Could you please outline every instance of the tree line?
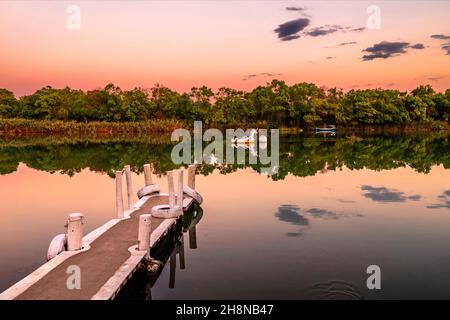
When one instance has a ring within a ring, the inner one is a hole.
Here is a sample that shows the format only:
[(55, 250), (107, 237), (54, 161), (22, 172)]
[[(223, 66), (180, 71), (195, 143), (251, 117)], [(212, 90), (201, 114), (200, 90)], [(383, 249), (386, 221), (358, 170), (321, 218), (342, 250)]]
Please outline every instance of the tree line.
[(211, 126), (264, 123), (268, 125), (283, 126), (308, 127), (324, 123), (342, 125), (404, 125), (415, 122), (450, 121), (450, 88), (443, 92), (437, 92), (429, 85), (422, 85), (409, 92), (387, 89), (375, 89), (353, 90), (345, 92), (341, 89), (320, 87), (311, 83), (298, 83), (291, 86), (280, 80), (274, 80), (263, 86), (259, 86), (248, 92), (229, 88), (221, 88), (215, 92), (206, 86), (192, 88), (189, 92), (179, 93), (159, 84), (149, 89), (136, 88), (131, 90), (123, 90), (111, 83), (101, 89), (90, 90), (86, 92), (69, 88), (58, 89), (47, 86), (30, 95), (23, 96), (17, 99), (12, 92), (6, 89), (0, 89), (0, 118), (13, 118), (73, 121), (82, 122), (98, 121), (119, 122), (131, 122), (158, 119), (176, 119), (189, 124), (198, 119)]

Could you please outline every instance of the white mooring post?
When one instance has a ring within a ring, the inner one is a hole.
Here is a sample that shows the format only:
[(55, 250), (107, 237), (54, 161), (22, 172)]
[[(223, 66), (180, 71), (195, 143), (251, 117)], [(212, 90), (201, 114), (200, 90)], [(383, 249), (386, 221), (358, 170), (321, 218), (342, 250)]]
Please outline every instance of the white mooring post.
[(195, 174), (196, 166), (194, 165), (189, 165), (188, 168), (188, 178), (187, 185), (191, 188), (195, 190)]
[(118, 218), (122, 218), (124, 217), (123, 212), (123, 203), (122, 184), (122, 171), (116, 171), (115, 173), (116, 187), (116, 210), (117, 216)]
[(146, 164), (145, 163), (144, 168), (145, 186), (151, 185), (152, 183), (151, 171), (152, 172), (151, 166), (150, 164)]
[(173, 209), (175, 205), (175, 197), (174, 186), (173, 175), (173, 171), (168, 171), (167, 174), (168, 183), (169, 199), (169, 205), (170, 209)]
[(183, 179), (184, 171), (182, 170), (178, 170), (178, 181), (177, 200), (177, 206), (180, 206), (178, 207), (183, 208)]
[(67, 243), (68, 251), (73, 251), (82, 249), (83, 227), (83, 219), (84, 217), (82, 213), (72, 213), (68, 215), (67, 228)]
[(151, 214), (142, 214), (139, 218), (138, 242), (138, 250), (140, 251), (144, 251), (148, 250), (150, 246), (151, 224)]
[(132, 188), (131, 171), (130, 165), (126, 165), (124, 168), (125, 172), (127, 188), (128, 204), (128, 209), (131, 209), (133, 205), (133, 192)]

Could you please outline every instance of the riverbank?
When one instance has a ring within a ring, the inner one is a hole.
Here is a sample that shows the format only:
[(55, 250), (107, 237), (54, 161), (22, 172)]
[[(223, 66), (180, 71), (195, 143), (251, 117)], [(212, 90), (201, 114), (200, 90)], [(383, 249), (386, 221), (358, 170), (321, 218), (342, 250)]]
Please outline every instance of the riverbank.
[(174, 130), (178, 128), (183, 127), (183, 123), (178, 120), (171, 119), (155, 120), (149, 120), (138, 122), (86, 122), (43, 120), (12, 119), (0, 119), (0, 135), (29, 136), (37, 135), (40, 136), (54, 135), (75, 136), (84, 136), (109, 137), (142, 135), (151, 134), (156, 135), (165, 134), (169, 134)]
[[(163, 135), (169, 138), (171, 133), (178, 128), (184, 128), (191, 129), (192, 125), (175, 119), (159, 119), (136, 122), (86, 122), (43, 120), (13, 119), (0, 119), (0, 136), (7, 137), (30, 137), (37, 136), (42, 137), (55, 136), (89, 138), (93, 139), (100, 138), (111, 138), (124, 137), (129, 138), (133, 137), (146, 136), (160, 137)], [(350, 135), (359, 134), (369, 135), (374, 134), (381, 134), (424, 133), (440, 131), (450, 131), (449, 123), (440, 121), (428, 121), (426, 122), (417, 122), (404, 125), (345, 125), (337, 126), (338, 134), (346, 136)], [(310, 134), (314, 134), (314, 126), (304, 128), (294, 127), (280, 127), (280, 133), (285, 134), (296, 134), (301, 133)], [(252, 123), (255, 128), (274, 128), (266, 122)], [(243, 123), (237, 126), (230, 126), (230, 128), (235, 128), (249, 129), (251, 125)], [(217, 127), (224, 130), (228, 127), (216, 126), (212, 124), (208, 127)]]

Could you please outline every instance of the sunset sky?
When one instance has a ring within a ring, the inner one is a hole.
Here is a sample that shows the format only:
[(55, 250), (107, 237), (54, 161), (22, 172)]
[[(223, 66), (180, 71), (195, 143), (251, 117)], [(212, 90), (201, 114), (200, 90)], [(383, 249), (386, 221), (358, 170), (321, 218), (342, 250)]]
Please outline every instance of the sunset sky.
[[(189, 90), (193, 86), (206, 85), (215, 89), (224, 86), (247, 90), (276, 78), (284, 80), (289, 84), (306, 81), (330, 87), (336, 86), (344, 89), (381, 87), (408, 90), (420, 84), (431, 84), (437, 90), (450, 89), (450, 1), (248, 1), (0, 1), (0, 87), (9, 89), (19, 96), (30, 93), (46, 85), (57, 87), (68, 86), (85, 90), (101, 87), (110, 82), (127, 89), (137, 86), (148, 87), (160, 83), (179, 91)], [(366, 10), (372, 3), (381, 9), (381, 29), (368, 29), (366, 23), (369, 15)], [(81, 10), (81, 28), (73, 31), (67, 27), (69, 5), (78, 5)]]

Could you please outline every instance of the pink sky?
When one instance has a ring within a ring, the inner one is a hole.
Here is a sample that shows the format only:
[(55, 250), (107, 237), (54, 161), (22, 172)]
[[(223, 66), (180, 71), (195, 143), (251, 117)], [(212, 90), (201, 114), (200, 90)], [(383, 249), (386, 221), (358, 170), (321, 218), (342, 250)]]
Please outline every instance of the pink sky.
[[(420, 84), (432, 84), (436, 90), (450, 89), (450, 56), (441, 47), (450, 41), (430, 38), (434, 34), (450, 36), (450, 1), (289, 1), (57, 1), (0, 1), (0, 87), (10, 89), (18, 95), (28, 94), (46, 85), (57, 87), (69, 86), (86, 90), (101, 87), (110, 82), (124, 88), (147, 87), (160, 83), (180, 91), (188, 90), (193, 86), (206, 85), (215, 89), (226, 86), (242, 89), (250, 89), (275, 77), (291, 83), (307, 81), (320, 85), (341, 87), (345, 89), (382, 87), (408, 90)], [(362, 60), (363, 50), (383, 41), (420, 43), (426, 47), (420, 50), (407, 48), (404, 53), (384, 59)], [(381, 29), (352, 32), (342, 30), (322, 36), (313, 37), (304, 34), (314, 28), (329, 25), (353, 28), (365, 27), (368, 16), (366, 9), (373, 3), (381, 8)], [(300, 38), (282, 42), (274, 31), (280, 24), (301, 18), (303, 13), (310, 24), (299, 33)], [(69, 30), (66, 25), (68, 6), (76, 4), (81, 8), (81, 30)], [(285, 7), (303, 7), (304, 11), (288, 11)], [(254, 74), (258, 76), (243, 81), (245, 76)], [(338, 46), (344, 42), (357, 42), (350, 45)], [(277, 76), (264, 76), (260, 73), (269, 73)]]

